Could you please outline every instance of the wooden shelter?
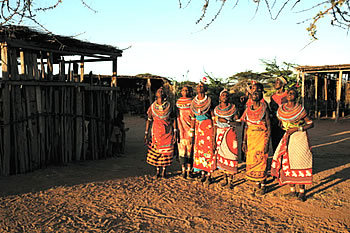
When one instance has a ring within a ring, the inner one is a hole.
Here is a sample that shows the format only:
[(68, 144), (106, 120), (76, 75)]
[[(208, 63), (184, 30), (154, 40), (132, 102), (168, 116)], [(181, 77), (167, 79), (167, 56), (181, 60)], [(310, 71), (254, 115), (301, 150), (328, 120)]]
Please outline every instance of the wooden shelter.
[[(2, 76), (0, 82), (0, 175), (7, 175), (28, 172), (45, 166), (49, 164), (64, 164), (74, 160), (96, 159), (103, 158), (109, 155), (109, 138), (113, 120), (117, 114), (117, 58), (122, 56), (122, 50), (106, 45), (102, 45), (83, 41), (68, 37), (45, 33), (22, 26), (1, 26), (0, 31), (1, 59)], [(84, 65), (88, 62), (99, 62), (101, 61), (112, 61), (112, 80), (110, 84), (93, 85), (89, 80), (84, 80)], [(54, 74), (56, 67), (58, 72)]]
[[(165, 87), (169, 93), (168, 92), (168, 96), (172, 101), (174, 98), (174, 88), (170, 80), (164, 77), (150, 74), (139, 74), (135, 76), (121, 75), (117, 76), (118, 90), (118, 109), (125, 114), (136, 115), (145, 115), (147, 110), (150, 105), (154, 100), (155, 94), (158, 88)], [(89, 80), (92, 78), (91, 82), (94, 84), (102, 83), (107, 84), (111, 83), (111, 75), (93, 75), (90, 77), (86, 74), (85, 80)]]
[(298, 74), (298, 78), (301, 78), (302, 86), (301, 96), (303, 103), (315, 118), (326, 117), (333, 117), (337, 122), (340, 116), (350, 115), (350, 64), (343, 64), (341, 65), (308, 66), (300, 66), (296, 68)]

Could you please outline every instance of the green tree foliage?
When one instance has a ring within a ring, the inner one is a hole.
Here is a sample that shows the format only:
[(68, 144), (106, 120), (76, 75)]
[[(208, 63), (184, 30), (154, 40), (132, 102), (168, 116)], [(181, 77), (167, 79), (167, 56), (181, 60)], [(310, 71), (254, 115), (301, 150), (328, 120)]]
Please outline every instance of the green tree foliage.
[(263, 83), (265, 82), (266, 78), (263, 74), (251, 71), (251, 70), (248, 71), (240, 72), (233, 75), (228, 78), (228, 85), (232, 91), (236, 93), (237, 92), (245, 93), (246, 87), (251, 84), (252, 81), (255, 81)]
[(267, 95), (273, 94), (271, 93), (275, 90), (272, 90), (271, 88), (277, 77), (282, 76), (287, 80), (287, 88), (293, 86), (297, 86), (297, 77), (295, 73), (293, 73), (293, 69), (299, 65), (293, 63), (283, 62), (279, 64), (276, 60), (277, 59), (269, 60), (261, 59), (261, 61), (264, 65), (265, 66), (265, 70), (266, 71), (261, 74), (266, 77), (267, 89)]

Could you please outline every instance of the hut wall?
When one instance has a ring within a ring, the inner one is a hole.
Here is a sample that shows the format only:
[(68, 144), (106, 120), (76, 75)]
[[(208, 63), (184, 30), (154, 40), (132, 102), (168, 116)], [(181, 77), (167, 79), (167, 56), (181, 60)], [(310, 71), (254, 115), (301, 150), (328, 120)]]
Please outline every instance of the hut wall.
[[(116, 87), (112, 87), (101, 84), (97, 85), (79, 82), (78, 74), (71, 70), (65, 75), (64, 62), (61, 63), (60, 73), (56, 78), (52, 74), (52, 61), (48, 58), (37, 57), (37, 53), (30, 51), (20, 51), (13, 48), (8, 48), (4, 42), (1, 49), (2, 75), (0, 93), (0, 175), (8, 175), (29, 172), (52, 164), (61, 165), (77, 160), (101, 159), (111, 155), (109, 141), (113, 120), (116, 115), (116, 100), (112, 97), (116, 95)], [(43, 66), (43, 60), (47, 65)], [(18, 64), (18, 53), (20, 60)]]

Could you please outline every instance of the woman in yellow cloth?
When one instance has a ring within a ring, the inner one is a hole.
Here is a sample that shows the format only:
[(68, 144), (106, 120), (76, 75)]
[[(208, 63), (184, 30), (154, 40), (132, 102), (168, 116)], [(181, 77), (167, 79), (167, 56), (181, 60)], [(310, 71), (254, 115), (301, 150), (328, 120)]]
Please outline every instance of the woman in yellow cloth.
[(179, 159), (182, 169), (182, 174), (183, 178), (191, 177), (192, 161), (193, 160), (192, 155), (192, 140), (190, 136), (191, 120), (191, 111), (190, 106), (192, 101), (191, 94), (191, 90), (189, 86), (184, 86), (181, 90), (182, 97), (179, 98), (176, 103), (177, 111), (177, 119), (178, 133), (177, 137), (178, 145)]
[[(156, 176), (157, 178), (161, 177), (166, 178), (166, 167), (171, 165), (173, 157), (174, 147), (175, 138), (174, 137), (175, 122), (172, 113), (172, 107), (169, 101), (166, 100), (166, 96), (165, 92), (163, 88), (159, 88), (156, 93), (156, 100), (149, 108), (147, 112), (148, 118), (146, 122), (145, 139), (145, 144), (149, 146), (147, 157), (147, 163), (151, 165), (156, 167)], [(151, 133), (149, 133), (149, 129), (151, 129)]]
[(254, 85), (256, 85), (256, 90), (252, 94), (252, 99), (253, 103), (249, 107), (248, 106), (240, 119), (246, 123), (244, 130), (244, 138), (242, 144), (242, 149), (246, 154), (246, 179), (257, 182), (259, 189), (257, 192), (259, 194), (265, 194), (266, 190), (265, 186), (267, 161), (268, 155), (269, 144), (270, 136), (270, 122), (268, 109), (266, 103), (262, 101), (264, 88), (262, 84), (258, 83)]
[[(312, 184), (312, 155), (309, 144), (308, 135), (306, 131), (307, 130), (313, 127), (313, 122), (308, 116), (303, 106), (297, 103), (298, 93), (296, 89), (292, 88), (288, 90), (287, 97), (287, 103), (283, 104), (278, 108), (277, 115), (278, 119), (282, 122), (283, 128), (286, 131), (277, 148), (274, 155), (271, 167), (271, 174), (276, 177), (281, 185), (290, 184), (290, 193), (286, 195), (297, 197), (302, 201), (306, 201), (305, 190), (305, 184)], [(296, 192), (295, 187), (296, 183), (300, 186), (299, 192)]]

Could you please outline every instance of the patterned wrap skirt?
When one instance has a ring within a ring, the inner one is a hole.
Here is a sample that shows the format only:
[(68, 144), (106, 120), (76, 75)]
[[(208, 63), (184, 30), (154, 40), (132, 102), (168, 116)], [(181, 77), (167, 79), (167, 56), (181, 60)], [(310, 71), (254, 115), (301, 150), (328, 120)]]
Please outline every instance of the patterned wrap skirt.
[(213, 143), (212, 139), (213, 135), (213, 127), (211, 119), (207, 119), (200, 121), (196, 119), (194, 149), (193, 162), (193, 166), (196, 171), (201, 170), (209, 172), (213, 172), (216, 168), (216, 160), (213, 151)]
[(265, 146), (269, 139), (266, 126), (263, 124), (249, 124), (247, 130), (247, 141), (246, 164), (246, 178), (253, 181), (262, 181), (266, 179), (266, 172), (268, 153), (264, 153)]
[(312, 155), (309, 144), (307, 132), (300, 132), (298, 131), (289, 136), (286, 134), (284, 135), (276, 150), (274, 154), (272, 163), (271, 168), (271, 175), (276, 176), (280, 184), (280, 185), (289, 184), (312, 184)]
[(233, 128), (229, 127), (225, 127), (227, 128), (217, 128), (216, 141), (216, 149), (215, 153), (217, 162), (217, 167), (227, 173), (231, 174), (235, 174), (237, 173), (238, 161), (238, 145), (237, 141), (236, 134)]
[(173, 132), (173, 128), (169, 121), (158, 119), (160, 118), (154, 118), (152, 129), (152, 137), (148, 147), (149, 147), (147, 155), (147, 163), (153, 166), (170, 166), (172, 162), (173, 158), (174, 149)]

